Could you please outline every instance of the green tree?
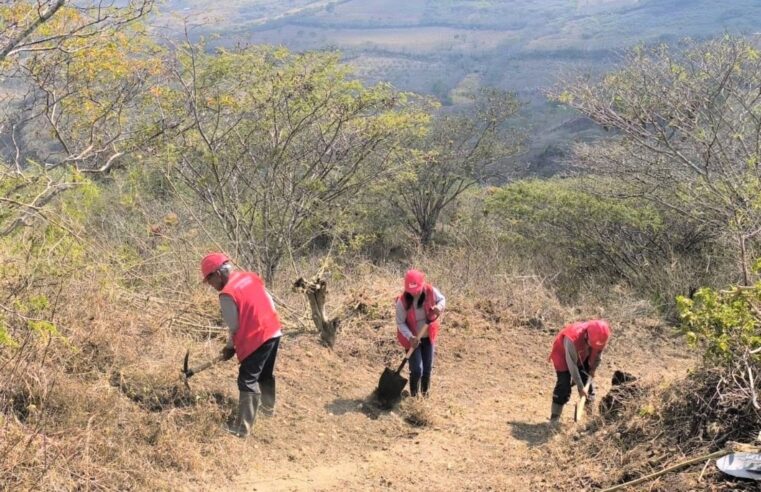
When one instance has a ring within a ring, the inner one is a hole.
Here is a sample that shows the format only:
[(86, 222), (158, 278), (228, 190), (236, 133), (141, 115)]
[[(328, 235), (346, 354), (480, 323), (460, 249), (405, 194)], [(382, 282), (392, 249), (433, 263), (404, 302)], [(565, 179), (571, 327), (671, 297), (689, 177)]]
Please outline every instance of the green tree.
[(518, 134), (505, 129), (505, 122), (517, 113), (520, 106), (514, 94), (494, 89), (483, 89), (478, 92), (472, 105), (466, 109), (458, 112), (442, 113), (435, 119), (428, 133), (413, 146), (405, 165), (388, 194), (401, 219), (409, 231), (416, 236), (424, 247), (430, 246), (442, 211), (464, 192), (474, 186), (485, 183), (499, 174), (499, 165), (519, 151), (522, 140)]
[(351, 78), (347, 68), (339, 64), (338, 54), (329, 53), (293, 54), (284, 49), (252, 48), (208, 54), (199, 46), (185, 46), (178, 53), (173, 84), (177, 90), (160, 98), (162, 113), (176, 115), (181, 107), (179, 121), (168, 123), (180, 129), (167, 147), (166, 156), (183, 185), (197, 196), (226, 235), (231, 252), (247, 264), (257, 266), (269, 282), (283, 259), (299, 254), (317, 238), (328, 233), (344, 207), (371, 184), (389, 174), (398, 160), (399, 149), (405, 139), (419, 131), (429, 118), (403, 95), (382, 84), (370, 88)]
[(20, 0), (0, 6), (0, 64), (8, 58), (66, 49), (66, 44), (74, 39), (98, 44), (108, 37), (112, 30), (141, 18), (149, 13), (153, 5), (153, 0), (130, 0), (118, 6), (101, 2), (74, 2), (66, 0), (46, 0), (28, 1)]
[(608, 74), (600, 82), (581, 78), (550, 94), (554, 99), (574, 107), (606, 129), (614, 131), (614, 138), (603, 143), (579, 146), (576, 150), (577, 161), (599, 173), (631, 184), (639, 195), (724, 235), (736, 251), (744, 284), (750, 283), (749, 250), (756, 246), (761, 232), (761, 139), (761, 100), (758, 89), (761, 84), (761, 52), (749, 41), (725, 37), (705, 44), (692, 44), (677, 50), (662, 46), (636, 49), (630, 54), (621, 68)]
[(143, 26), (136, 20), (144, 11), (130, 9), (105, 9), (99, 13), (90, 12), (87, 7), (48, 6), (57, 9), (29, 30), (21, 26), (39, 13), (31, 2), (18, 2), (9, 7), (2, 7), (4, 40), (15, 45), (0, 64), (0, 83), (5, 90), (0, 102), (0, 135), (6, 144), (0, 159), (8, 164), (0, 167), (0, 189), (6, 190), (0, 197), (6, 209), (0, 234), (6, 234), (44, 214), (44, 207), (60, 193), (83, 184), (82, 175), (105, 173), (131, 153), (143, 148), (162, 129), (153, 123), (158, 120), (146, 112), (146, 102), (151, 95), (149, 89), (162, 69), (158, 48), (149, 39)]

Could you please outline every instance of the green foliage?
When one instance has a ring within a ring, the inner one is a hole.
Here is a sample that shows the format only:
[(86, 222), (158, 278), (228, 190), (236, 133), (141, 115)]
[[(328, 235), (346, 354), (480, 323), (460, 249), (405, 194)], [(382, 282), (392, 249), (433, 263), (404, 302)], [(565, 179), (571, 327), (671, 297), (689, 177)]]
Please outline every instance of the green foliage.
[[(570, 277), (600, 273), (620, 278), (633, 278), (640, 274), (639, 269), (646, 265), (647, 258), (642, 258), (642, 248), (655, 236), (659, 234), (663, 226), (662, 218), (654, 208), (633, 200), (623, 201), (606, 196), (603, 187), (595, 188), (593, 182), (576, 180), (530, 180), (517, 182), (495, 190), (485, 203), (485, 212), (491, 216), (498, 228), (498, 236), (513, 249), (540, 265)], [(571, 286), (575, 283), (568, 279)]]
[(404, 141), (422, 133), (429, 118), (410, 95), (398, 93), (385, 83), (370, 87), (354, 79), (335, 53), (294, 54), (285, 49), (255, 48), (206, 54), (200, 46), (187, 46), (178, 56), (180, 83), (157, 99), (164, 114), (188, 106), (183, 102), (191, 99), (193, 107), (177, 115), (185, 120), (179, 127), (188, 128), (166, 140), (166, 161), (171, 163), (171, 175), (207, 207), (204, 211), (214, 215), (217, 229), (223, 231), (232, 245), (231, 250), (242, 263), (257, 268), (270, 280), (283, 257), (299, 254), (316, 240), (336, 233), (334, 225), (343, 222), (342, 215), (374, 181), (391, 172)]
[(618, 138), (576, 148), (576, 159), (598, 174), (617, 179), (631, 188), (633, 193), (680, 214), (685, 220), (700, 223), (703, 229), (724, 237), (727, 244), (733, 243), (741, 273), (749, 281), (748, 250), (761, 245), (761, 178), (758, 171), (758, 147), (747, 142), (756, 142), (761, 131), (761, 104), (757, 89), (761, 84), (761, 60), (752, 40), (725, 36), (705, 43), (687, 42), (677, 48), (661, 45), (634, 49), (620, 68), (594, 83), (582, 76), (554, 92), (554, 99), (575, 108), (607, 130), (615, 129)]
[(28, 325), (29, 329), (39, 334), (46, 334), (50, 336), (59, 336), (60, 334), (56, 325), (48, 321), (44, 320), (29, 320)]
[(17, 348), (19, 345), (17, 341), (9, 334), (8, 329), (6, 325), (0, 317), (0, 347)]
[[(716, 290), (708, 288), (699, 289), (692, 298), (681, 296), (676, 299), (682, 330), (690, 344), (702, 349), (707, 359), (713, 362), (730, 365), (747, 356), (749, 352), (761, 347), (761, 280), (750, 287), (734, 286), (726, 290)], [(761, 362), (761, 357), (757, 353), (756, 358)]]
[(722, 280), (723, 271), (731, 271), (732, 265), (704, 229), (668, 209), (662, 209), (646, 199), (626, 197), (628, 189), (624, 183), (608, 179), (575, 178), (563, 179), (518, 181), (501, 188), (488, 189), (482, 209), (485, 221), (493, 228), (491, 234), (498, 238), (506, 254), (518, 256), (538, 273), (552, 279), (563, 298), (572, 299), (582, 290), (597, 289), (596, 294), (605, 295), (611, 285), (628, 285), (649, 299), (665, 313), (674, 314), (674, 297), (700, 285), (714, 285)]
[[(593, 187), (591, 182), (574, 180), (532, 180), (518, 182), (507, 186), (495, 192), (488, 202), (489, 209), (500, 214), (513, 226), (537, 224), (550, 225), (570, 233), (577, 232), (577, 239), (582, 242), (590, 238), (591, 232), (579, 231), (579, 226), (602, 228), (612, 225), (656, 232), (662, 227), (662, 220), (657, 210), (651, 205), (642, 206), (634, 200), (628, 201), (605, 196), (600, 186)], [(543, 231), (532, 231), (531, 239), (538, 242), (550, 240), (554, 236), (552, 228), (543, 228)]]
[(423, 246), (430, 246), (441, 215), (459, 196), (478, 184), (487, 182), (498, 177), (500, 165), (521, 148), (522, 136), (505, 129), (506, 122), (515, 116), (521, 106), (515, 94), (492, 88), (483, 88), (471, 95), (470, 105), (466, 110), (441, 112), (434, 118), (430, 130), (411, 144), (411, 149), (405, 156), (404, 164), (389, 191), (388, 196), (400, 219), (410, 233), (415, 235)]

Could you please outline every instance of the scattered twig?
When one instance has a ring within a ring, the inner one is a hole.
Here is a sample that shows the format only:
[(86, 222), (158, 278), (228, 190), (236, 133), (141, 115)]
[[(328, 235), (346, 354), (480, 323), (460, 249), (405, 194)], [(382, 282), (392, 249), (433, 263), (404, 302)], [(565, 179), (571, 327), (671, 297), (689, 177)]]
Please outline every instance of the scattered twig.
[(707, 468), (711, 461), (710, 459), (708, 460), (707, 460), (698, 478), (698, 483), (702, 482), (702, 478)]
[(600, 492), (611, 492), (642, 483), (653, 479), (670, 472), (680, 469), (689, 465), (703, 461), (721, 457), (732, 452), (731, 450), (727, 448), (695, 458), (690, 459), (676, 464), (659, 471), (634, 480), (629, 481), (609, 488), (604, 489)]
[(761, 409), (759, 405), (755, 388), (753, 373), (751, 368), (746, 359), (745, 364), (747, 369), (749, 380), (749, 387), (752, 398), (752, 404), (757, 410)]

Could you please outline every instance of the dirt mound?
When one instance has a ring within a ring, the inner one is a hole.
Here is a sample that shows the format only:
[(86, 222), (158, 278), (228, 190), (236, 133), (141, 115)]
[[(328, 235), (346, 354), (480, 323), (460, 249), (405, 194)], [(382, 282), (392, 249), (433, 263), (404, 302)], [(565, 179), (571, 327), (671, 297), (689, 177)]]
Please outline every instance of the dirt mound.
[[(747, 395), (725, 370), (711, 368), (694, 372), (668, 386), (632, 379), (630, 375), (616, 372), (611, 390), (601, 401), (600, 414), (584, 431), (573, 436), (573, 447), (562, 441), (547, 449), (549, 453), (556, 453), (565, 472), (551, 477), (561, 489), (581, 483), (587, 488), (605, 488), (636, 479), (689, 459), (724, 449), (730, 442), (753, 443), (761, 426), (761, 413), (753, 407)], [(720, 490), (758, 490), (758, 483), (735, 480), (722, 474), (713, 466), (700, 463), (662, 476), (642, 486), (647, 490), (675, 492), (701, 489)]]
[(611, 390), (602, 398), (599, 408), (601, 417), (606, 420), (611, 420), (619, 417), (627, 402), (640, 398), (643, 394), (643, 390), (636, 382), (638, 378), (628, 373), (616, 369), (611, 381)]

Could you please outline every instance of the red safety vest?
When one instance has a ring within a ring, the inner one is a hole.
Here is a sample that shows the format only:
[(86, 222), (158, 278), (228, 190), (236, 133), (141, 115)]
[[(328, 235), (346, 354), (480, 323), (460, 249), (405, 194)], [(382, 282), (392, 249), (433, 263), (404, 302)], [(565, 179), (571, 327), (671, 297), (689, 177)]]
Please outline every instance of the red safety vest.
[(263, 281), (254, 273), (246, 272), (231, 272), (228, 282), (219, 295), (229, 295), (234, 301), (238, 308), (239, 326), (233, 337), (233, 341), (237, 358), (241, 362), (274, 336), (281, 328), (280, 320), (265, 289)]
[[(428, 336), (432, 345), (435, 341), (439, 330), (439, 322), (432, 310), (436, 304), (435, 297), (432, 285), (425, 283), (423, 290), (425, 294), (423, 305), (426, 317), (429, 323)], [(404, 297), (404, 292), (396, 299), (402, 303), (406, 311), (406, 324), (414, 335), (417, 335), (417, 322), (414, 307), (406, 303)], [(397, 338), (400, 344), (407, 350), (411, 347), (410, 343), (404, 334), (397, 328)]]
[(581, 368), (587, 360), (594, 361), (597, 355), (597, 351), (592, 350), (585, 340), (585, 335), (590, 322), (579, 322), (565, 326), (555, 338), (549, 359), (553, 362), (556, 372), (563, 372), (569, 370), (566, 362), (563, 338), (570, 338), (578, 354), (578, 364)]

